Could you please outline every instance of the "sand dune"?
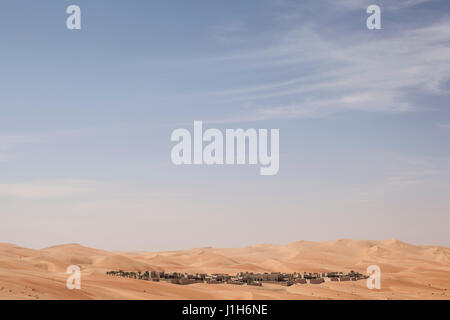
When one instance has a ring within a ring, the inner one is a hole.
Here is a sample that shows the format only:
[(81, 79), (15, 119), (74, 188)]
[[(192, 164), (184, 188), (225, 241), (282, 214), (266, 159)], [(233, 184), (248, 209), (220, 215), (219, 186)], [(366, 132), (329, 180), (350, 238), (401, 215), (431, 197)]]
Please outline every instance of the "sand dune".
[[(217, 248), (207, 247), (180, 251), (133, 253), (121, 253), (89, 248), (75, 244), (60, 245), (38, 250), (29, 249), (5, 243), (0, 243), (0, 299), (450, 299), (450, 248), (439, 246), (417, 246), (393, 239), (380, 241), (341, 239), (322, 242), (299, 241), (282, 245), (265, 244), (241, 248)], [(142, 271), (149, 270), (187, 272), (227, 273), (234, 274), (240, 271), (265, 272), (322, 272), (355, 270), (365, 274), (367, 266), (377, 264), (382, 270), (382, 290), (368, 290), (365, 281), (349, 282), (328, 282), (318, 285), (307, 284), (284, 287), (274, 284), (265, 284), (261, 287), (239, 286), (224, 284), (196, 284), (182, 286), (161, 282), (154, 282), (105, 276), (107, 270)], [(68, 265), (79, 265), (82, 271), (82, 290), (68, 290), (65, 283), (68, 276), (65, 272)]]

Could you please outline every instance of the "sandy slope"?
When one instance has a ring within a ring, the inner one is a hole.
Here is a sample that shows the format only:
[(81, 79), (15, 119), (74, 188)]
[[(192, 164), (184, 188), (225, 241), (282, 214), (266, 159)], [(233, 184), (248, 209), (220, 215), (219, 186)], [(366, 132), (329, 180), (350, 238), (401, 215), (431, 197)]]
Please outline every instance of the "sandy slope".
[[(434, 246), (416, 246), (396, 240), (374, 241), (343, 239), (335, 241), (319, 242), (300, 241), (283, 245), (273, 245), (267, 244), (235, 249), (227, 248), (218, 249), (209, 247), (181, 251), (138, 253), (123, 253), (111, 252), (84, 247), (76, 244), (61, 245), (39, 250), (26, 249), (10, 244), (0, 244), (0, 299), (450, 299), (450, 248)], [(367, 266), (377, 264), (382, 270), (382, 290), (367, 290), (365, 281), (336, 283), (331, 281), (320, 285), (295, 285), (290, 287), (268, 284), (258, 287), (227, 285), (196, 284), (185, 286), (106, 276), (104, 271), (120, 269), (130, 271), (163, 270), (167, 271), (221, 273), (233, 274), (239, 271), (268, 272), (318, 272), (354, 270), (365, 273)], [(67, 290), (65, 284), (67, 277), (64, 270), (74, 263), (82, 268), (82, 290)]]

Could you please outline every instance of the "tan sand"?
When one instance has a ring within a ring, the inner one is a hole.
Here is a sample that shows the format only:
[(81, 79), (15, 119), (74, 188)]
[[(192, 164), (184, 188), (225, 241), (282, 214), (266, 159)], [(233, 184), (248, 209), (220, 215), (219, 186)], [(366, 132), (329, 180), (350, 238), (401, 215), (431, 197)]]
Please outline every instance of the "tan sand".
[[(446, 299), (450, 299), (450, 248), (435, 246), (417, 246), (396, 240), (372, 241), (343, 239), (335, 241), (319, 242), (300, 241), (283, 245), (272, 245), (266, 244), (243, 248), (200, 248), (182, 251), (135, 253), (119, 253), (88, 248), (76, 244), (62, 245), (39, 250), (28, 249), (9, 244), (0, 244), (0, 299)], [(240, 271), (265, 272), (325, 272), (338, 271), (347, 272), (351, 270), (366, 273), (367, 266), (377, 264), (382, 270), (381, 290), (368, 290), (365, 280), (345, 282), (326, 282), (320, 285), (298, 284), (288, 287), (272, 284), (265, 284), (261, 287), (220, 284), (195, 284), (182, 286), (163, 282), (155, 282), (106, 276), (105, 272), (111, 270), (139, 271), (154, 270), (171, 272), (212, 273), (225, 273), (234, 274)], [(67, 290), (65, 268), (74, 264), (80, 266), (82, 271), (81, 290)]]

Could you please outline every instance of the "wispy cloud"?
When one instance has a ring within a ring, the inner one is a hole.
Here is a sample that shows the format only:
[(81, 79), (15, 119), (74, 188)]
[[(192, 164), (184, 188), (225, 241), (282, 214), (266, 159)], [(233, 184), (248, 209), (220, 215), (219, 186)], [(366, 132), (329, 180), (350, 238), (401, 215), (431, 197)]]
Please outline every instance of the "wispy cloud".
[[(202, 93), (189, 96), (210, 103), (239, 103), (254, 106), (245, 109), (237, 116), (230, 116), (230, 120), (238, 118), (244, 121), (277, 118), (321, 116), (344, 110), (353, 110), (387, 112), (406, 112), (420, 109), (411, 98), (410, 91), (420, 91), (430, 94), (440, 95), (449, 93), (445, 85), (450, 76), (450, 65), (447, 60), (450, 55), (450, 21), (446, 20), (430, 26), (400, 32), (380, 37), (361, 38), (356, 37), (349, 41), (326, 39), (309, 27), (300, 27), (285, 34), (276, 46), (224, 56), (216, 59), (221, 62), (230, 60), (248, 70), (269, 70), (275, 68), (287, 67), (305, 70), (302, 76), (275, 82), (228, 90)], [(278, 101), (291, 101), (282, 105), (273, 102), (276, 97)]]
[(0, 134), (0, 162), (6, 162), (14, 160), (19, 156), (15, 150), (15, 146), (31, 144), (37, 143), (41, 143), (45, 141), (41, 135), (31, 134)]
[(234, 22), (229, 22), (225, 24), (216, 25), (209, 28), (208, 33), (214, 40), (220, 44), (224, 45), (235, 44), (239, 44), (247, 40), (245, 37), (241, 37), (240, 34), (245, 28), (245, 23), (238, 21), (232, 21)]
[(157, 199), (163, 199), (173, 197), (174, 193), (161, 190), (154, 190), (142, 185), (133, 187), (129, 185), (125, 186), (116, 182), (95, 180), (77, 179), (60, 179), (31, 181), (4, 183), (0, 183), (0, 198), (23, 199), (48, 199), (53, 200), (59, 198), (70, 198), (84, 196), (88, 198), (102, 199), (106, 201), (118, 201), (139, 202)]
[(390, 10), (396, 10), (414, 6), (433, 1), (434, 0), (407, 0), (385, 1), (380, 1), (376, 3), (372, 0), (343, 0), (339, 1), (333, 1), (334, 6), (346, 8), (344, 9), (357, 10), (362, 8), (366, 8), (372, 4), (379, 4), (384, 8)]
[(0, 184), (0, 197), (26, 199), (36, 199), (55, 198), (72, 196), (83, 193), (88, 193), (98, 189), (98, 183), (92, 181), (78, 180), (75, 179), (71, 180), (45, 181), (19, 183), (4, 183)]
[(439, 179), (447, 179), (448, 175), (450, 175), (450, 171), (447, 165), (445, 158), (429, 157), (422, 157), (416, 156), (416, 157), (396, 155), (389, 155), (384, 158), (387, 166), (391, 166), (392, 172), (386, 177), (387, 183), (396, 185), (407, 184), (416, 184), (414, 185), (422, 184), (428, 181), (433, 181), (434, 184)]
[(43, 136), (31, 134), (3, 134), (5, 135), (0, 135), (0, 146), (3, 145), (12, 145), (17, 144), (34, 143), (42, 142), (44, 141), (42, 137)]
[(450, 123), (439, 123), (437, 126), (440, 128), (445, 129), (450, 129)]

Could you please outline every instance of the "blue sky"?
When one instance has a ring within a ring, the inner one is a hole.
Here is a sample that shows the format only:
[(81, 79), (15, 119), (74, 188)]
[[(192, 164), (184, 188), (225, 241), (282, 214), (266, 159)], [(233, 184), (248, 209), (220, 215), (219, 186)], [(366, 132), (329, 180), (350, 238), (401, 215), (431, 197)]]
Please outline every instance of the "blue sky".
[[(0, 215), (0, 240), (36, 248), (69, 241), (116, 250), (160, 250), (207, 246), (235, 247), (261, 243), (280, 243), (299, 240), (324, 240), (340, 238), (378, 239), (399, 238), (413, 243), (450, 245), (448, 229), (450, 225), (450, 109), (450, 2), (443, 0), (353, 1), (300, 1), (278, 0), (240, 1), (7, 1), (0, 5)], [(170, 132), (179, 127), (191, 128), (194, 120), (203, 120), (207, 128), (280, 128), (280, 173), (274, 177), (259, 176), (259, 166), (174, 166), (170, 159)], [(82, 9), (82, 31), (66, 30), (66, 8), (75, 3)], [(382, 9), (382, 30), (366, 29), (366, 7), (375, 2)]]

